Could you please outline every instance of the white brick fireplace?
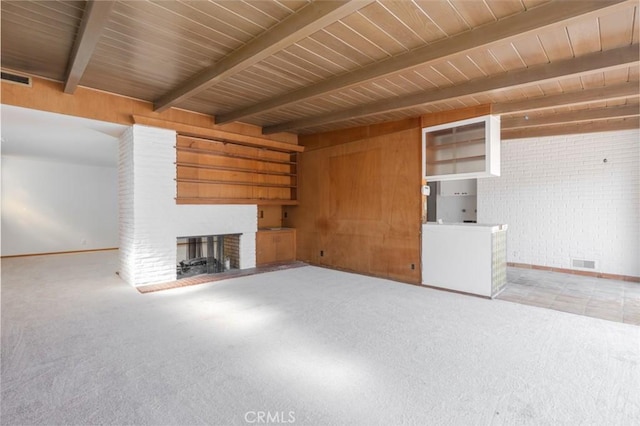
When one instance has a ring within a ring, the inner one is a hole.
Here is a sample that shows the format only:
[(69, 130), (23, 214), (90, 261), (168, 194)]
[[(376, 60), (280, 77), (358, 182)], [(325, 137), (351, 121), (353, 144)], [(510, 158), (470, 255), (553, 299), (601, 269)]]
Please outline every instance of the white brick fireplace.
[(255, 267), (255, 233), (257, 229), (257, 207), (253, 205), (177, 205), (175, 201), (176, 193), (176, 168), (175, 131), (138, 125), (134, 125), (123, 134), (119, 141), (119, 204), (120, 276), (128, 283), (137, 286), (176, 280), (176, 238), (186, 236), (240, 234), (240, 269)]

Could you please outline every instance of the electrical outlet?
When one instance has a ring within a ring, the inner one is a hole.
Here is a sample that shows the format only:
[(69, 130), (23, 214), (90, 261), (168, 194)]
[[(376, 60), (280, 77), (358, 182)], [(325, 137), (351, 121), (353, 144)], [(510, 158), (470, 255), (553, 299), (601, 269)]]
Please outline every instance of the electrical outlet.
[(264, 218), (264, 214), (263, 210), (260, 210), (260, 216), (258, 217), (263, 218)]
[(284, 214), (284, 215), (285, 220), (288, 216), (288, 212), (285, 211)]
[(415, 264), (412, 263), (411, 265), (411, 269), (414, 270), (415, 270)]
[(320, 256), (323, 257), (324, 255), (324, 253), (322, 249), (320, 252)]

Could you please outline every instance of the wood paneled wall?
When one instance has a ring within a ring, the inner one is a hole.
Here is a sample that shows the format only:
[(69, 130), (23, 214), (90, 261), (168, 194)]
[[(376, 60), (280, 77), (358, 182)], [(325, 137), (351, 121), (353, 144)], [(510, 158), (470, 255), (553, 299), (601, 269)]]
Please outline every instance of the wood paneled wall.
[(282, 227), (283, 225), (282, 219), (283, 211), (282, 206), (278, 205), (258, 205), (258, 229), (263, 228)]
[(380, 125), (300, 137), (300, 144), (305, 146), (305, 152), (299, 155), (299, 182), (298, 191), (299, 207), (284, 207), (287, 214), (284, 225), (297, 228), (297, 259), (309, 263), (412, 283), (420, 283), (420, 241), (421, 219), (420, 190), (421, 136), (419, 119), (411, 119)]
[(428, 127), (456, 121), (468, 119), (491, 114), (492, 112), (492, 105), (488, 104), (484, 104), (475, 106), (440, 112), (428, 114), (426, 114), (421, 117), (422, 127)]
[(299, 137), (300, 145), (303, 145), (306, 151), (325, 148), (342, 144), (395, 133), (405, 130), (420, 127), (421, 117), (416, 117), (407, 119), (344, 129), (309, 135), (302, 135)]
[(63, 83), (32, 77), (32, 87), (27, 87), (2, 81), (1, 86), (2, 97), (1, 102), (4, 104), (98, 120), (128, 125), (134, 124), (133, 115), (141, 116), (188, 124), (194, 126), (214, 128), (234, 133), (258, 137), (297, 145), (297, 135), (290, 133), (280, 133), (269, 135), (263, 135), (260, 127), (242, 123), (231, 123), (224, 125), (216, 125), (213, 116), (173, 108), (161, 113), (153, 112), (153, 103), (83, 87), (79, 87), (73, 95), (63, 93)]

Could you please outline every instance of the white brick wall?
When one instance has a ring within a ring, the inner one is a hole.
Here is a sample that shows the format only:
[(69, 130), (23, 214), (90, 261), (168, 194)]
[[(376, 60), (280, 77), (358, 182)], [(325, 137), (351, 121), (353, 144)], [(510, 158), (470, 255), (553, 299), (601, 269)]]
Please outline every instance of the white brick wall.
[(597, 272), (634, 276), (640, 276), (640, 165), (639, 132), (635, 130), (502, 141), (502, 177), (478, 179), (478, 223), (508, 223), (508, 261), (569, 269), (573, 258), (597, 261)]
[(133, 283), (133, 249), (134, 245), (133, 184), (133, 128), (128, 128), (121, 136), (119, 140), (118, 185), (119, 233), (119, 241), (120, 275), (123, 280), (128, 283)]
[(174, 280), (176, 276), (176, 238), (182, 236), (229, 234), (243, 234), (240, 242), (241, 258), (241, 269), (255, 267), (255, 233), (257, 229), (257, 207), (253, 205), (176, 205), (175, 154), (176, 133), (170, 130), (134, 125), (120, 139), (120, 238), (121, 276), (127, 282), (135, 286)]

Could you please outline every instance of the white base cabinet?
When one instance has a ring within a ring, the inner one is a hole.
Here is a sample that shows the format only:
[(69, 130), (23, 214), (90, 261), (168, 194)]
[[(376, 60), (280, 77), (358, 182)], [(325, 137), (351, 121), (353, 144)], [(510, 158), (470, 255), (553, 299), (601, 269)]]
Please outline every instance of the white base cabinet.
[(449, 224), (428, 223), (423, 225), (422, 232), (422, 284), (435, 287), (492, 298), (501, 292), (506, 285), (506, 233), (507, 225), (487, 224), (463, 224), (459, 223)]

